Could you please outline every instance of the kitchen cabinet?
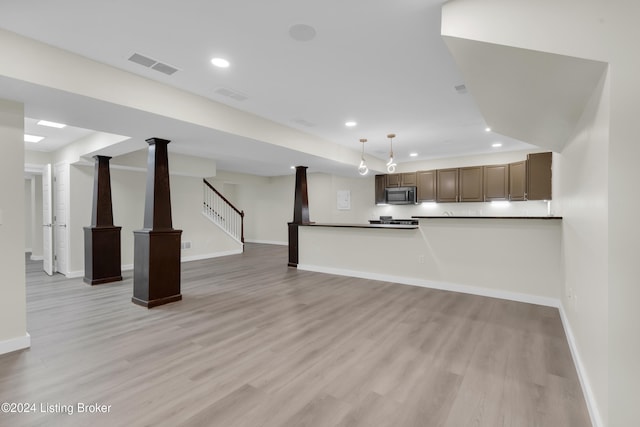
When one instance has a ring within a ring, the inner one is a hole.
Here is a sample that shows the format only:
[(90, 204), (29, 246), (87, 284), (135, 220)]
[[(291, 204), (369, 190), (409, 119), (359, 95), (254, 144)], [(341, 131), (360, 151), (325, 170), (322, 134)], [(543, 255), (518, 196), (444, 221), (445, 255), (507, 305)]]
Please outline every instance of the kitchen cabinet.
[(467, 167), (459, 168), (459, 195), (458, 200), (461, 202), (480, 202), (484, 201), (483, 182), (483, 166), (476, 166), (474, 167)]
[(527, 178), (526, 169), (526, 160), (509, 164), (509, 200), (514, 201), (522, 201), (526, 200), (526, 176)]
[(390, 174), (386, 175), (386, 187), (395, 187), (416, 186), (417, 184), (415, 171), (410, 173), (404, 173)]
[(528, 154), (527, 159), (527, 200), (551, 200), (552, 196), (552, 152), (546, 152), (540, 153)]
[(436, 186), (437, 178), (436, 170), (432, 170), (428, 171), (420, 171), (416, 172), (417, 186), (417, 202), (431, 202), (436, 201)]
[(375, 175), (375, 204), (382, 204), (386, 203), (385, 193), (386, 181), (386, 175)]
[(436, 202), (458, 202), (458, 168), (451, 168), (449, 169), (437, 169), (436, 188), (437, 188), (436, 195)]
[(500, 201), (509, 200), (509, 165), (505, 164), (500, 165), (491, 165), (483, 167), (484, 191), (484, 201)]

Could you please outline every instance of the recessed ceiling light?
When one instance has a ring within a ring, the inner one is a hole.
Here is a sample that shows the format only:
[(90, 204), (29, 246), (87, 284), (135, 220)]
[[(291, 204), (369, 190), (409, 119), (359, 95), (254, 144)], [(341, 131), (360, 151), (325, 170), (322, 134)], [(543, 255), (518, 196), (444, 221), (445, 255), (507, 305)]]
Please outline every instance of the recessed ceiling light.
[(346, 123), (345, 121), (345, 126), (350, 127), (355, 127), (357, 124), (357, 122), (353, 121), (347, 121)]
[(501, 147), (502, 145), (502, 143), (494, 143), (493, 142), (492, 147), (497, 148)]
[(222, 68), (228, 68), (230, 65), (229, 61), (223, 58), (219, 58), (217, 57), (211, 59), (211, 62), (214, 66)]
[(413, 152), (409, 154), (411, 158), (412, 157), (417, 157), (418, 155), (418, 153)]
[(490, 127), (486, 127), (485, 130), (486, 132), (490, 132), (491, 130), (491, 128)]
[(56, 128), (62, 128), (66, 127), (66, 124), (59, 123), (43, 120), (39, 120), (37, 123), (38, 125)]
[(27, 142), (37, 143), (44, 139), (44, 137), (40, 136), (36, 136), (32, 135), (24, 134), (24, 141)]

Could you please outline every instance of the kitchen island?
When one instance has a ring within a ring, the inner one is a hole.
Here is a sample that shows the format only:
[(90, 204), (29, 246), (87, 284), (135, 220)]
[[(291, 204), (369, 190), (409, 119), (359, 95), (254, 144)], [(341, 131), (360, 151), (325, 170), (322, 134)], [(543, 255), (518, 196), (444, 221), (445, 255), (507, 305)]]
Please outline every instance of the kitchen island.
[(360, 224), (316, 224), (299, 226), (299, 269), (450, 290), (545, 305), (558, 306), (563, 274), (561, 258), (562, 222), (560, 217), (431, 217), (417, 217), (419, 226)]

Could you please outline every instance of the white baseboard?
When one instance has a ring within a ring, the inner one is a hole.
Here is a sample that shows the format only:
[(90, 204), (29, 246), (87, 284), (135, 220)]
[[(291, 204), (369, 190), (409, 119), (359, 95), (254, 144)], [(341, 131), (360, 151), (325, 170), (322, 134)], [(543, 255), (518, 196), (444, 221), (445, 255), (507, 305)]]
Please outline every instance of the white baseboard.
[(30, 336), (27, 332), (24, 336), (14, 338), (2, 341), (0, 341), (0, 355), (8, 353), (19, 350), (25, 349), (30, 347)]
[(278, 245), (282, 245), (286, 246), (288, 245), (288, 241), (281, 241), (261, 240), (251, 240), (245, 239), (245, 243), (252, 243), (265, 244)]
[(43, 260), (43, 256), (41, 255), (31, 255), (30, 258), (32, 261), (39, 261)]
[(181, 262), (197, 261), (198, 260), (208, 259), (226, 256), (231, 255), (241, 254), (243, 252), (242, 248), (237, 249), (206, 254), (197, 255), (182, 257)]
[(540, 296), (473, 286), (442, 282), (437, 282), (414, 278), (373, 273), (343, 269), (332, 268), (312, 265), (298, 264), (297, 268), (301, 270), (311, 271), (374, 280), (390, 282), (414, 286), (464, 293), (501, 299), (552, 307), (560, 307), (560, 300), (553, 298)]
[(579, 353), (573, 333), (562, 302), (559, 307), (560, 315), (567, 339), (572, 356), (577, 372), (592, 423), (593, 427), (602, 427), (604, 426), (590, 382)]
[[(241, 248), (236, 250), (224, 251), (206, 254), (197, 255), (191, 256), (181, 257), (181, 262), (186, 262), (207, 259), (214, 258), (231, 255), (240, 254), (243, 252)], [(84, 277), (84, 271), (74, 271), (64, 275), (68, 278), (73, 278)], [(129, 264), (125, 265), (121, 265), (121, 271), (132, 271), (134, 268), (134, 264)]]
[(65, 275), (65, 277), (70, 278), (68, 279), (75, 278), (84, 277), (84, 270), (80, 270), (78, 271), (74, 271), (66, 273), (67, 274), (61, 273)]

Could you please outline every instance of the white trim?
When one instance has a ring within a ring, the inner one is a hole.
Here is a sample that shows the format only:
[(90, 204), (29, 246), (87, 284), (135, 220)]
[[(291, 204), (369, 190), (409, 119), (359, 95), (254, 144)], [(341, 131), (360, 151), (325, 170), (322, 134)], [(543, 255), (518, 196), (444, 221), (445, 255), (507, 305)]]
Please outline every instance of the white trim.
[(298, 264), (297, 268), (301, 270), (361, 278), (365, 279), (392, 282), (407, 285), (437, 289), (470, 294), (527, 303), (558, 308), (561, 305), (559, 299), (534, 295), (466, 285), (442, 282), (435, 282), (416, 278), (388, 275), (359, 271), (350, 270), (303, 264)]
[(8, 339), (9, 340), (0, 341), (0, 355), (24, 349), (29, 348), (31, 344), (30, 335), (26, 332), (24, 336)]
[(79, 271), (74, 271), (66, 273), (59, 272), (64, 275), (66, 278), (70, 279), (75, 278), (84, 277), (84, 270), (77, 270)]
[(245, 243), (255, 243), (262, 244), (281, 245), (285, 246), (289, 245), (287, 241), (277, 241), (265, 240), (261, 240), (245, 239)]
[(121, 271), (132, 271), (134, 268), (134, 264), (129, 264), (125, 265), (121, 265)]
[(559, 306), (560, 315), (572, 356), (588, 409), (592, 424), (595, 427), (603, 427), (604, 425), (590, 382), (588, 378), (587, 372), (581, 359), (571, 327), (562, 303)]
[(43, 259), (43, 255), (31, 255), (30, 258), (30, 260), (35, 261), (42, 261)]
[(213, 258), (221, 257), (230, 255), (234, 255), (243, 253), (243, 249), (233, 249), (235, 250), (224, 251), (207, 254), (188, 256), (181, 258), (181, 262), (185, 262), (194, 261)]

